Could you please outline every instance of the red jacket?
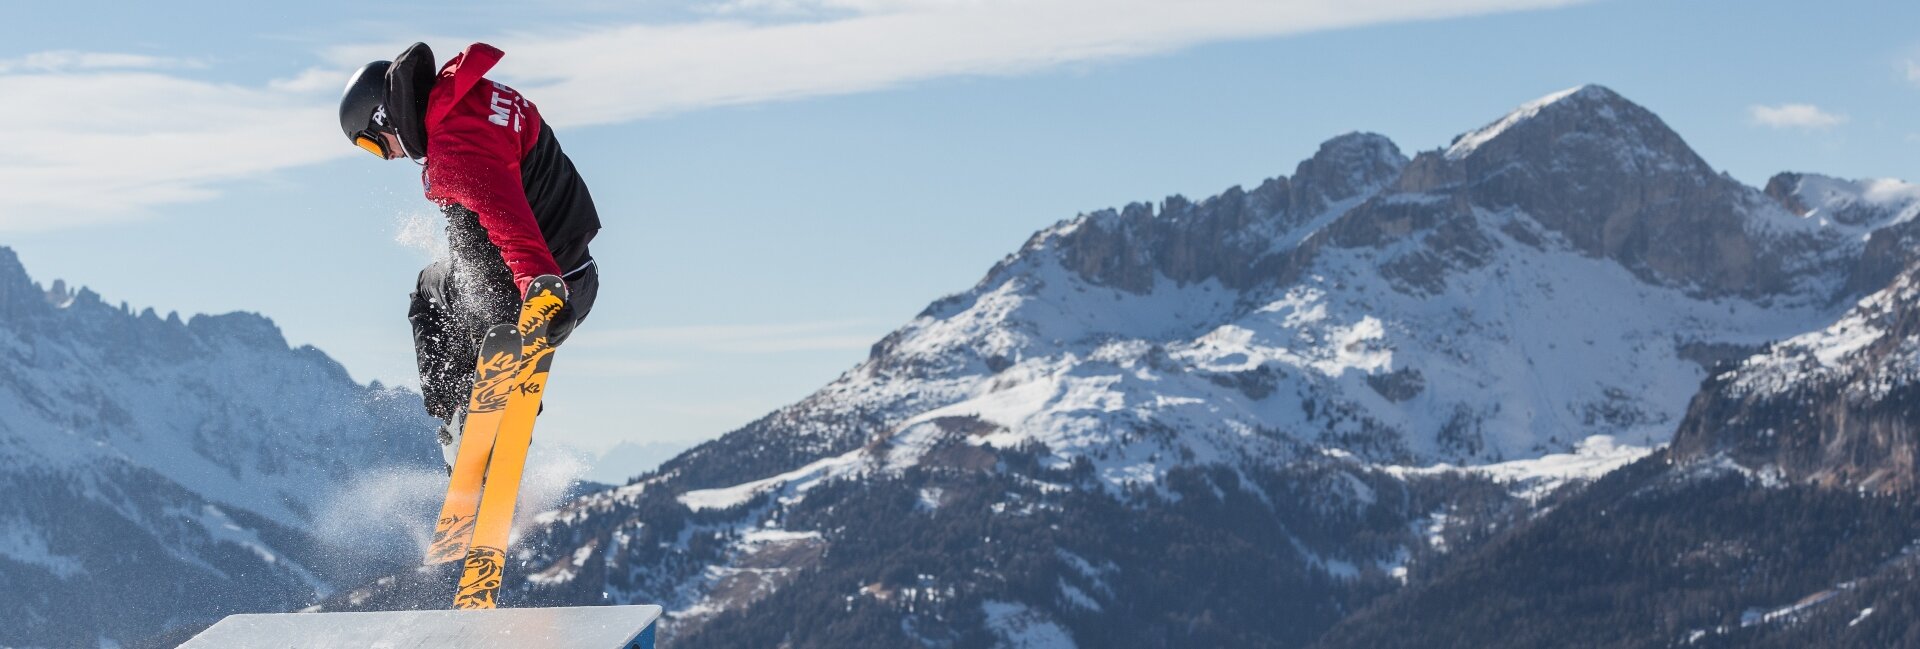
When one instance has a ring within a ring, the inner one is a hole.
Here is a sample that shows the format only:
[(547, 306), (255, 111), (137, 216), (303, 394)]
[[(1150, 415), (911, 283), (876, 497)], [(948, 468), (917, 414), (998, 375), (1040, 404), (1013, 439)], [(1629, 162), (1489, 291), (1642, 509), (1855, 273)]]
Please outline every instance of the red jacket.
[(522, 294), (536, 276), (562, 274), (537, 222), (523, 186), (521, 163), (540, 137), (542, 122), (538, 109), (515, 90), (483, 77), (504, 55), (500, 49), (477, 42), (444, 64), (428, 97), (424, 123), (428, 142), (423, 181), (427, 198), (441, 205), (458, 204), (476, 213), (491, 242), (498, 247)]

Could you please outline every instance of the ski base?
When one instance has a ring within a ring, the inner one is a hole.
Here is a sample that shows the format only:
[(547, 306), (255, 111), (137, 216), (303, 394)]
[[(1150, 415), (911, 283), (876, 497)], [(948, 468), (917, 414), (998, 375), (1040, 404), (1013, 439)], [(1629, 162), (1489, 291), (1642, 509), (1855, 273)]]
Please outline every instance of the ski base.
[(517, 328), (521, 344), (518, 366), (506, 396), (504, 412), (493, 437), (492, 452), (487, 462), (486, 476), (454, 606), (461, 609), (493, 609), (504, 578), (504, 561), (526, 458), (554, 350), (547, 336), (550, 322), (566, 304), (566, 284), (558, 277), (549, 275), (536, 278), (530, 285), (521, 309)]
[(482, 341), (474, 384), (463, 425), (448, 489), (425, 560), (426, 566), (463, 559), (472, 534), (488, 462), (491, 455), (497, 430), (506, 410), (509, 392), (513, 387), (520, 363), (521, 340), (516, 325), (502, 324), (489, 329)]

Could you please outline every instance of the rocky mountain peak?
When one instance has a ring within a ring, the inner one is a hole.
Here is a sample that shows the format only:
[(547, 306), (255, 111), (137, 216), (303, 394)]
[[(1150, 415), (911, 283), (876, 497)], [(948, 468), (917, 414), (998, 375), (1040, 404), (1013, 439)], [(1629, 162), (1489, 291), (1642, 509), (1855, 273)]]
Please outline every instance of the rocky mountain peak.
[(1374, 191), (1397, 176), (1409, 160), (1389, 138), (1375, 133), (1352, 132), (1324, 141), (1313, 156), (1298, 165), (1291, 179), (1295, 196), (1294, 206), (1298, 212), (1317, 213), (1334, 204)]
[(1770, 179), (1763, 192), (1796, 215), (1822, 219), (1845, 226), (1875, 228), (1910, 220), (1920, 213), (1920, 185), (1893, 179), (1848, 180), (1812, 173), (1781, 172)]
[(17, 254), (10, 248), (0, 246), (0, 318), (12, 319), (23, 313), (36, 311), (48, 302), (45, 292), (36, 286), (19, 260)]
[(273, 321), (258, 313), (236, 312), (216, 315), (193, 315), (186, 323), (189, 329), (208, 339), (246, 345), (265, 350), (285, 350), (288, 344), (279, 328)]
[[(1614, 260), (1648, 283), (1683, 288), (1697, 295), (1825, 301), (1845, 292), (1847, 269), (1833, 260), (1853, 255), (1839, 249), (1857, 248), (1864, 232), (1839, 232), (1826, 223), (1796, 217), (1793, 207), (1715, 171), (1655, 114), (1603, 86), (1587, 85), (1548, 95), (1524, 105), (1488, 125), (1459, 136), (1448, 148), (1419, 154), (1384, 195), (1339, 224), (1341, 245), (1382, 245), (1416, 232), (1451, 229), (1444, 242), (1462, 242), (1467, 255), (1441, 250), (1433, 254), (1478, 260), (1492, 244), (1488, 230), (1531, 231), (1534, 225), (1515, 225), (1507, 220), (1518, 217), (1537, 225), (1563, 244), (1589, 256)], [(1428, 285), (1436, 281), (1434, 272), (1421, 272)]]
[(1781, 172), (1770, 178), (1764, 189), (1764, 193), (1798, 216), (1804, 216), (1812, 211), (1800, 194), (1800, 187), (1805, 174), (1791, 172)]
[(1531, 101), (1484, 127), (1459, 135), (1441, 155), (1448, 161), (1469, 162), (1470, 166), (1490, 171), (1515, 162), (1552, 163), (1570, 157), (1608, 162), (1642, 172), (1684, 172), (1713, 174), (1711, 169), (1656, 114), (1603, 86), (1590, 84), (1558, 92)]
[(1063, 264), (1091, 282), (1139, 294), (1149, 292), (1159, 276), (1183, 285), (1215, 279), (1228, 287), (1243, 288), (1275, 278), (1289, 250), (1312, 231), (1393, 181), (1408, 161), (1393, 142), (1380, 134), (1355, 132), (1325, 141), (1312, 157), (1297, 164), (1295, 175), (1269, 178), (1250, 192), (1236, 186), (1199, 202), (1177, 195), (1168, 197), (1157, 206), (1145, 202), (1084, 214), (1036, 234), (1019, 254), (989, 274), (985, 283), (996, 283), (1010, 264), (1037, 254), (1061, 254)]

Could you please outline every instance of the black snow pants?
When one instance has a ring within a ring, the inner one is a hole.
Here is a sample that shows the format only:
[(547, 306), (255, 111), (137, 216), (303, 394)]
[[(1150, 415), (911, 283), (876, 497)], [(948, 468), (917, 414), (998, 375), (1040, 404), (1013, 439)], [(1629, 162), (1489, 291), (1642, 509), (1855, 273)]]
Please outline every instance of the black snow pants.
[[(499, 250), (488, 240), (475, 215), (457, 205), (446, 208), (449, 257), (434, 261), (420, 272), (409, 310), (424, 405), (430, 414), (447, 422), (467, 403), (472, 384), (479, 340), (491, 325), (516, 322), (521, 298)], [(592, 308), (598, 289), (598, 266), (588, 254), (586, 263), (564, 271), (569, 293), (568, 312), (557, 318), (549, 336), (556, 346), (565, 341)]]

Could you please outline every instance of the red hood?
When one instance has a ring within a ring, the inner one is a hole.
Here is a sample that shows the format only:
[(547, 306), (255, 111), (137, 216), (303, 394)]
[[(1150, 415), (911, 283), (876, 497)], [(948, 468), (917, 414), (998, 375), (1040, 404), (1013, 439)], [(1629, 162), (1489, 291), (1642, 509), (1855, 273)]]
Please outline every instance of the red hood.
[(473, 43), (462, 52), (446, 62), (439, 72), (434, 95), (440, 95), (440, 89), (451, 83), (449, 99), (431, 103), (424, 121), (429, 130), (447, 116), (458, 102), (453, 101), (465, 96), (504, 55), (504, 51), (485, 43)]

